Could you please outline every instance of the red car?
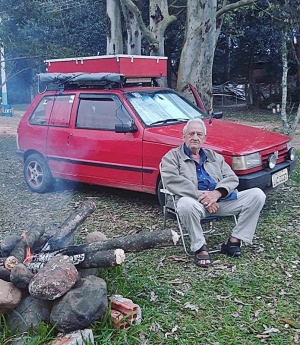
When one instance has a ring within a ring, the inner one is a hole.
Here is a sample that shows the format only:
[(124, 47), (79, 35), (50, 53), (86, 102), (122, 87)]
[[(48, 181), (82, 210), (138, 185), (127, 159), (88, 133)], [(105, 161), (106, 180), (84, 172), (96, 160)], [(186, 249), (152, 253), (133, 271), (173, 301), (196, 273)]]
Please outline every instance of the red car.
[[(24, 176), (27, 184), (32, 191), (42, 193), (51, 190), (56, 178), (65, 179), (144, 192), (158, 195), (161, 202), (160, 187), (159, 164), (163, 155), (172, 148), (182, 143), (182, 130), (189, 118), (200, 117), (206, 122), (208, 133), (205, 147), (211, 148), (222, 154), (240, 179), (239, 190), (255, 187), (263, 189), (274, 188), (287, 180), (296, 163), (295, 151), (288, 136), (222, 120), (222, 112), (209, 116), (202, 110), (173, 90), (158, 86), (153, 76), (129, 78), (119, 73), (73, 73), (67, 70), (67, 73), (50, 72), (40, 75), (40, 83), (48, 86), (43, 92), (38, 94), (21, 119), (18, 129), (18, 149), (17, 153), (24, 163)], [(200, 97), (196, 95), (197, 104), (202, 107)]]

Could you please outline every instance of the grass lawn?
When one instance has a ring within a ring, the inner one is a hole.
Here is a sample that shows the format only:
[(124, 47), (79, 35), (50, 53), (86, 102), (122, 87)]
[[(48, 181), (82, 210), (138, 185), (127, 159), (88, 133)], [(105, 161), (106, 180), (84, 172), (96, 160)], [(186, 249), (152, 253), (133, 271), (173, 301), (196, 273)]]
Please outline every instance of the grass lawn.
[[(243, 248), (243, 256), (239, 259), (233, 259), (217, 254), (213, 255), (214, 265), (206, 271), (193, 264), (192, 259), (185, 255), (181, 246), (172, 247), (127, 254), (125, 262), (122, 266), (109, 269), (99, 269), (99, 275), (107, 282), (109, 294), (120, 294), (138, 304), (142, 311), (142, 324), (121, 330), (113, 329), (109, 315), (94, 323), (92, 327), (96, 344), (172, 344), (207, 345), (290, 344), (300, 343), (300, 302), (299, 298), (300, 282), (300, 251), (299, 247), (300, 227), (299, 221), (300, 215), (300, 169), (299, 162), (290, 179), (283, 187), (268, 194), (259, 222), (253, 246)], [(50, 228), (61, 224), (79, 203), (87, 198), (93, 198), (97, 206), (96, 210), (77, 231), (78, 236), (77, 241), (81, 242), (87, 232), (100, 231), (110, 237), (162, 229), (162, 213), (155, 197), (144, 194), (98, 187), (69, 184), (61, 184), (53, 193), (43, 194), (30, 193), (23, 180), (21, 166), (14, 156), (15, 138), (0, 138), (0, 223), (1, 239), (13, 232), (19, 234), (36, 220)], [(40, 332), (23, 335), (25, 344), (35, 345), (44, 344), (56, 335), (49, 326), (41, 325)], [(219, 221), (216, 234), (209, 237), (207, 242), (211, 246), (229, 237), (232, 221)], [(14, 335), (10, 334), (5, 326), (5, 317), (0, 320), (0, 344), (8, 344)], [(170, 218), (168, 226), (176, 231), (176, 222)]]

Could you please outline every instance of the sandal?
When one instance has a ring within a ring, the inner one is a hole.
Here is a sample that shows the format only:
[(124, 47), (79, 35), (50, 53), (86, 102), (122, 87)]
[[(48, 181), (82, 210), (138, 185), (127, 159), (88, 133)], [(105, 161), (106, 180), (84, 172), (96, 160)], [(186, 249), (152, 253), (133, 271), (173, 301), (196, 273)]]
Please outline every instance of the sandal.
[(231, 242), (229, 238), (227, 242), (228, 243), (223, 243), (221, 246), (221, 253), (231, 257), (240, 257), (241, 255), (241, 242)]
[[(212, 260), (209, 254), (209, 250), (206, 244), (204, 244), (200, 249), (195, 252), (194, 263), (198, 266), (203, 268), (207, 268), (212, 264)], [(208, 263), (202, 264), (199, 262), (203, 260), (207, 260), (211, 261)], [(199, 253), (203, 251), (207, 251), (208, 254), (201, 254)]]

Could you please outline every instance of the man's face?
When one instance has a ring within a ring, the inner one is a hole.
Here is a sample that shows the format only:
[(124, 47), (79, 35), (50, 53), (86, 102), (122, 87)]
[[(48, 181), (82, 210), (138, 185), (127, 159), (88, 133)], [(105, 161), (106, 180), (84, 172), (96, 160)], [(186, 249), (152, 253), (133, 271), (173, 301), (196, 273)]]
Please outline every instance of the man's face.
[(186, 145), (192, 153), (195, 153), (199, 151), (206, 138), (205, 134), (204, 129), (200, 123), (196, 123), (194, 122), (190, 123), (185, 134), (183, 135), (183, 139)]

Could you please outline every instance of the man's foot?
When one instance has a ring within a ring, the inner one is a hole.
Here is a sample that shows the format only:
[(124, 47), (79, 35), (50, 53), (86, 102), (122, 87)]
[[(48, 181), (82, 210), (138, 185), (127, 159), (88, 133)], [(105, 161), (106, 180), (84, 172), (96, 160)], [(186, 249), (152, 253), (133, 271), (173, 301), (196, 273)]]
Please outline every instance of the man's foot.
[(211, 257), (210, 257), (208, 248), (206, 244), (204, 244), (200, 249), (195, 252), (195, 254), (194, 261), (197, 266), (204, 268), (208, 268), (212, 263)]
[(227, 243), (223, 243), (221, 246), (221, 253), (231, 257), (240, 257), (241, 255), (241, 241), (238, 239), (232, 237), (228, 239)]

